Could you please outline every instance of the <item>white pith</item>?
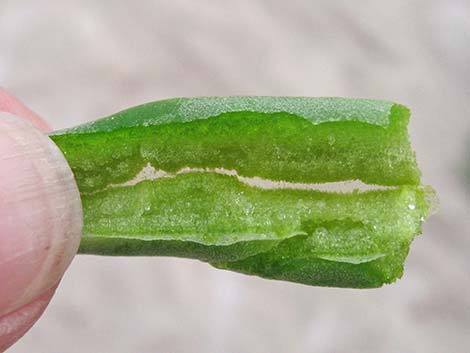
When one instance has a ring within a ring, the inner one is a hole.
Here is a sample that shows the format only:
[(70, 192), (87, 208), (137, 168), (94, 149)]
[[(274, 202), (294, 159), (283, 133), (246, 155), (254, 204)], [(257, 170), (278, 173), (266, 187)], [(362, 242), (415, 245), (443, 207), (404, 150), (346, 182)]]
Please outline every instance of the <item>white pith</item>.
[(127, 187), (136, 185), (141, 182), (161, 179), (166, 178), (173, 178), (179, 175), (193, 173), (212, 173), (236, 177), (241, 182), (252, 187), (264, 189), (282, 189), (305, 190), (311, 190), (337, 192), (344, 192), (344, 193), (356, 191), (361, 192), (375, 190), (387, 190), (397, 188), (393, 186), (386, 186), (366, 184), (358, 180), (336, 182), (318, 183), (301, 183), (282, 181), (277, 181), (256, 177), (248, 177), (239, 175), (237, 171), (224, 168), (195, 168), (185, 167), (173, 173), (153, 167), (149, 162), (134, 178), (125, 182), (117, 184), (111, 184), (105, 189)]

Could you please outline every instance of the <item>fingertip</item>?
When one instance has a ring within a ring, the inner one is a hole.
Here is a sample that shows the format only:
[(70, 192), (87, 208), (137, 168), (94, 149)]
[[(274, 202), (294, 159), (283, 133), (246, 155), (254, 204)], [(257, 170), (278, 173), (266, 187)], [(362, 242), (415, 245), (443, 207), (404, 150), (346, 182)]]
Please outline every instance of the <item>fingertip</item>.
[(0, 294), (0, 316), (31, 302), (58, 282), (74, 257), (80, 241), (82, 222), (82, 214), (80, 196), (72, 172), (60, 150), (47, 136), (33, 126), (27, 121), (5, 113), (0, 113)]
[(27, 304), (16, 310), (1, 317), (0, 318), (0, 352), (4, 351), (8, 348), (26, 333), (30, 329), (43, 313), (55, 292), (56, 286), (48, 290), (32, 302)]
[(49, 124), (46, 122), (37, 114), (26, 106), (16, 98), (0, 86), (0, 112), (6, 112), (12, 114), (30, 121), (35, 127), (43, 131), (47, 132), (52, 130)]

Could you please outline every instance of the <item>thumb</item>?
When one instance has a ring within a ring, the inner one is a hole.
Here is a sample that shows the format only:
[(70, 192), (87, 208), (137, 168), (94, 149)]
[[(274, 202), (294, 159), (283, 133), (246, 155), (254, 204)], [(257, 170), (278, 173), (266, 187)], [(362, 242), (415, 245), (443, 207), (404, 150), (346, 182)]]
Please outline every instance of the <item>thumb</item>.
[(54, 143), (44, 134), (27, 121), (7, 113), (0, 112), (0, 352), (5, 349), (25, 333), (39, 317), (52, 296), (56, 286), (78, 249), (82, 223), (82, 213), (79, 193), (71, 171), (63, 155)]

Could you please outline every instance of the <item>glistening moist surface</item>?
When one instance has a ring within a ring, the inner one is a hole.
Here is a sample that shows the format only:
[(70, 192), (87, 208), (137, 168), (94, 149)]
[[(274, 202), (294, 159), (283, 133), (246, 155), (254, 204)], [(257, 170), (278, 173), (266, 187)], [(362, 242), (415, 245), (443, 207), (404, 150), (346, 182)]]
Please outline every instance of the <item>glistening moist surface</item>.
[(273, 180), (306, 183), (322, 183), (357, 179), (369, 184), (392, 185), (419, 184), (420, 175), (407, 135), (409, 112), (406, 107), (386, 102), (335, 98), (211, 97), (210, 98), (178, 99), (146, 104), (71, 130), (59, 132), (51, 136), (63, 151), (73, 168), (81, 191), (88, 192), (102, 188), (109, 184), (119, 184), (131, 179), (148, 164), (158, 169), (173, 173), (184, 168), (222, 168), (236, 171), (240, 176), (257, 177)]
[(310, 284), (367, 287), (389, 282), (401, 275), (404, 261), (411, 241), (420, 230), (422, 219), (426, 216), (428, 207), (424, 190), (414, 187), (400, 187), (395, 189), (354, 193), (332, 193), (307, 190), (269, 189), (254, 188), (240, 182), (236, 177), (211, 173), (194, 173), (142, 182), (132, 186), (114, 188), (101, 193), (83, 197), (85, 220), (84, 236), (80, 252), (116, 255), (164, 255), (189, 257), (217, 263), (219, 267), (230, 268), (243, 272)]
[[(405, 107), (387, 102), (330, 98), (210, 97), (206, 98), (168, 100), (139, 106), (98, 121), (50, 136), (64, 153), (74, 172), (82, 195), (85, 223), (80, 252), (113, 255), (161, 255), (190, 257), (210, 262), (218, 267), (261, 276), (309, 284), (348, 287), (376, 287), (400, 277), (411, 240), (420, 230), (429, 208), (429, 193), (419, 185), (419, 174), (406, 130), (410, 112)], [(340, 181), (353, 181), (359, 190), (344, 189)], [(340, 187), (340, 191), (325, 191), (324, 183)]]

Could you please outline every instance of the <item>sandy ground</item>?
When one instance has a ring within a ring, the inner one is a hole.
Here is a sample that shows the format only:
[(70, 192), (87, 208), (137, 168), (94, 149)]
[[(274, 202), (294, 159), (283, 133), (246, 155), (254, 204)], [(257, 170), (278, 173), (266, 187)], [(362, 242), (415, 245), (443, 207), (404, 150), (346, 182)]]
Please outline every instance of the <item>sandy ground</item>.
[(470, 2), (466, 0), (326, 1), (188, 1), (50, 0), (46, 1), (0, 0), (0, 83), (59, 128), (76, 125), (139, 103), (175, 96), (255, 94), (264, 95), (344, 96), (384, 98), (401, 102), (413, 109), (410, 131), (426, 183), (436, 186), (441, 200), (441, 211), (425, 225), (423, 236), (414, 241), (403, 280), (378, 290), (348, 290), (317, 288), (260, 279), (217, 270), (196, 261), (168, 258), (113, 258), (77, 256), (45, 315), (11, 352), (21, 353), (116, 352), (200, 352), (249, 353), (314, 352), (321, 353), (470, 352), (470, 181), (463, 176), (464, 165), (469, 166), (470, 72)]

